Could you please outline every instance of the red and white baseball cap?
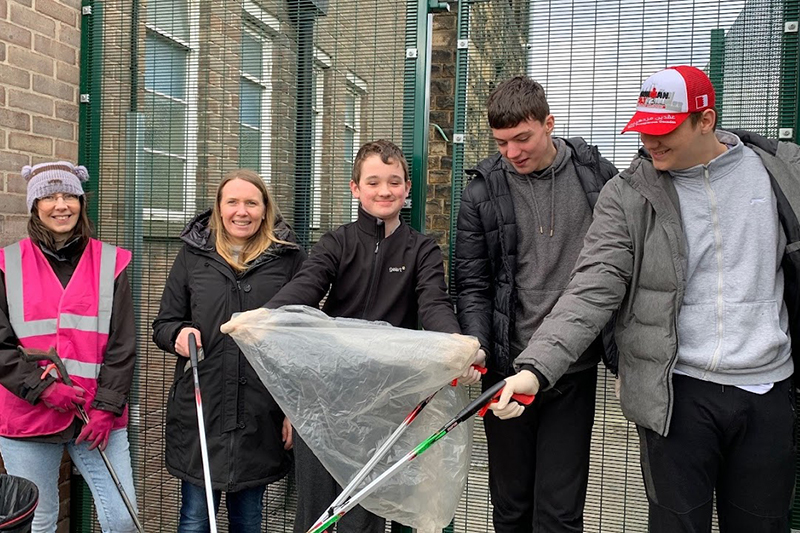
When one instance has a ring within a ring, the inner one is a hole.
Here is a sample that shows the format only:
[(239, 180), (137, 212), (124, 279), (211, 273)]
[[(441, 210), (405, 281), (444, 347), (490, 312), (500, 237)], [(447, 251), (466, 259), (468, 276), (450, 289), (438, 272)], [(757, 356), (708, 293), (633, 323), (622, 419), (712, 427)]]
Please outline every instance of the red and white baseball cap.
[(715, 107), (715, 93), (712, 83), (705, 73), (693, 66), (675, 66), (660, 71), (652, 75), (643, 83), (638, 100), (637, 111), (621, 133), (632, 131), (653, 135), (664, 135), (671, 132), (683, 123), (691, 113)]

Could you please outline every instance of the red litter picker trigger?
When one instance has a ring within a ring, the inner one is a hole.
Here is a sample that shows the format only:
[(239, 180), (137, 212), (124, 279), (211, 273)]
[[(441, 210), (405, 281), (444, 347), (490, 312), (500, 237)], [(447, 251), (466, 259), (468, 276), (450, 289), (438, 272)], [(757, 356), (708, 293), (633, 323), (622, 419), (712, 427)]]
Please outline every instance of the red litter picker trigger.
[[(472, 368), (476, 369), (481, 375), (485, 375), (488, 371), (486, 367), (475, 364), (474, 365), (473, 363)], [(458, 382), (458, 378), (454, 378), (450, 384), (450, 385), (454, 387), (456, 386)]]
[[(529, 405), (535, 400), (535, 395), (517, 394), (513, 394), (511, 399), (523, 405)], [(490, 405), (498, 401), (502, 391), (501, 388), (493, 397), (491, 401), (487, 403), (478, 411), (478, 415), (482, 417), (485, 415), (488, 410)]]

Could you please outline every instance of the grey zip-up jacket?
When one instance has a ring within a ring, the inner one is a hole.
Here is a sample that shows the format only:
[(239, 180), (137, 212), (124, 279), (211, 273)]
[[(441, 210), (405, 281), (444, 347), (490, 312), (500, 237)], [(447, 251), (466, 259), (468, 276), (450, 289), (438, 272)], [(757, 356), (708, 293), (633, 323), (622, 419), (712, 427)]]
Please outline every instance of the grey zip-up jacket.
[[(567, 289), (515, 363), (517, 368), (530, 365), (543, 374), (549, 383), (554, 383), (590, 344), (614, 311), (618, 309), (615, 336), (619, 352), (620, 399), (623, 412), (630, 421), (666, 436), (669, 430), (673, 403), (672, 373), (677, 360), (677, 320), (686, 288), (686, 241), (682, 226), (677, 192), (669, 173), (656, 171), (647, 153), (643, 149), (628, 169), (609, 181), (601, 193), (594, 211), (595, 218), (586, 236), (584, 246)], [(778, 214), (787, 242), (782, 261), (784, 277), (784, 299), (788, 311), (791, 336), (800, 340), (800, 222), (800, 147), (790, 143), (780, 143), (746, 132), (735, 131), (742, 141), (757, 153), (768, 172), (777, 201)], [(798, 361), (800, 343), (794, 343), (793, 358)]]

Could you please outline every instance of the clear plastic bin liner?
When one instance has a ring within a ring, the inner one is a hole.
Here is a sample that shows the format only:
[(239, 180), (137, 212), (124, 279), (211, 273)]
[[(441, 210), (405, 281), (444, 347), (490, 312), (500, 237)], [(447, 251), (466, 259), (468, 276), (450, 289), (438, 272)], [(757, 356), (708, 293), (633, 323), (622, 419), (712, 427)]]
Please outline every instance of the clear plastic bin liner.
[[(259, 309), (235, 315), (221, 330), (233, 337), (258, 375), (303, 439), (341, 486), (345, 486), (419, 402), (437, 390), (444, 387), (413, 423), (362, 485), (371, 480), (437, 430), (467, 404), (467, 396), (463, 388), (447, 385), (470, 365), (480, 346), (476, 338), (467, 336), (396, 328), (386, 323), (329, 317), (319, 310), (303, 306), (287, 306), (276, 310)], [(466, 482), (471, 453), (471, 424), (462, 424), (374, 491), (361, 505), (374, 513), (425, 532), (432, 532), (448, 525), (454, 514)]]

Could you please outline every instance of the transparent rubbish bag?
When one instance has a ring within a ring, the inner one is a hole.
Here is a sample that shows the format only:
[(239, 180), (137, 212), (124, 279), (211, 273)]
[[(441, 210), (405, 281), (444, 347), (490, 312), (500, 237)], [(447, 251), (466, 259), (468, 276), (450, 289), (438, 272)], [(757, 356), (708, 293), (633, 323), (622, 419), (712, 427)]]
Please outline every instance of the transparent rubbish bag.
[[(438, 429), (466, 405), (468, 396), (461, 386), (449, 386), (473, 361), (480, 344), (474, 337), (393, 327), (387, 323), (329, 317), (320, 310), (304, 306), (286, 306), (276, 310), (258, 309), (235, 315), (221, 330), (233, 337), (249, 362), (304, 441), (341, 486), (345, 486), (420, 401), (441, 389), (361, 486), (372, 480)], [(376, 489), (361, 504), (373, 513), (425, 532), (440, 530), (451, 522), (466, 482), (471, 454), (471, 424), (462, 424)]]

